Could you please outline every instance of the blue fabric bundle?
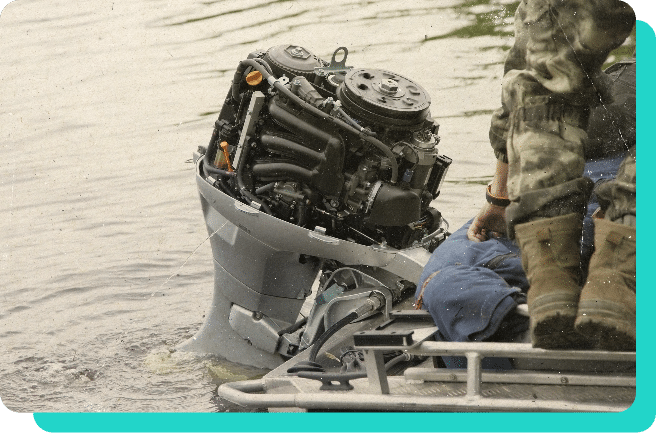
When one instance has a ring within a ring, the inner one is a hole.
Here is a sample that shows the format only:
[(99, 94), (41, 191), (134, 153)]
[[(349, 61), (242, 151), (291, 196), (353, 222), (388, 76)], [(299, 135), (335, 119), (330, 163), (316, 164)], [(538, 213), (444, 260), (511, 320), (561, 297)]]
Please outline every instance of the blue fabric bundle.
[[(528, 320), (513, 313), (518, 304), (525, 303), (529, 285), (522, 268), (519, 247), (508, 238), (497, 238), (478, 243), (468, 240), (466, 233), (471, 219), (434, 251), (419, 280), (415, 297), (421, 299), (422, 307), (430, 312), (444, 340), (459, 342), (493, 340), (508, 341), (528, 328)], [(625, 155), (620, 154), (614, 157), (587, 162), (584, 174), (597, 183), (613, 177)], [(584, 223), (582, 238), (583, 263), (587, 262), (593, 250), (593, 226), (590, 215), (598, 206), (593, 194)]]

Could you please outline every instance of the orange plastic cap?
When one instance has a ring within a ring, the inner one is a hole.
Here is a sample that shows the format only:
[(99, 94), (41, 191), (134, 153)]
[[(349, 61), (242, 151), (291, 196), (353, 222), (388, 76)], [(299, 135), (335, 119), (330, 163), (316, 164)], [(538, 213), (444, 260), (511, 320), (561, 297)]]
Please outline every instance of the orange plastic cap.
[(258, 71), (253, 71), (248, 74), (246, 78), (246, 82), (251, 86), (255, 86), (261, 83), (263, 78), (261, 73)]

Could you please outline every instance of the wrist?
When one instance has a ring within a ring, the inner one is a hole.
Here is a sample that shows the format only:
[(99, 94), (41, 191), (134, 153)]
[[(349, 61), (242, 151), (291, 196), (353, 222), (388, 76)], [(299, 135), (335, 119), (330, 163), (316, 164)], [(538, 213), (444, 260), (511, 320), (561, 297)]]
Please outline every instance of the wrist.
[(491, 190), (491, 184), (489, 184), (486, 189), (486, 201), (491, 204), (495, 206), (502, 207), (506, 207), (511, 203), (508, 197), (499, 196), (492, 193)]

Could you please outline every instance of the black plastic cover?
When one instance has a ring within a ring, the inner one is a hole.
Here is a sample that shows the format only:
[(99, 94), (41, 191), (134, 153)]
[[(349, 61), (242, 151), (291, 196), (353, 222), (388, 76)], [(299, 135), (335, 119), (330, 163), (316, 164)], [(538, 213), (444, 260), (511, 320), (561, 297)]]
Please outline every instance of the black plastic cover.
[(367, 223), (383, 226), (402, 226), (410, 223), (419, 220), (421, 215), (421, 198), (416, 192), (387, 184), (383, 184), (380, 188), (376, 196), (369, 215), (366, 220)]

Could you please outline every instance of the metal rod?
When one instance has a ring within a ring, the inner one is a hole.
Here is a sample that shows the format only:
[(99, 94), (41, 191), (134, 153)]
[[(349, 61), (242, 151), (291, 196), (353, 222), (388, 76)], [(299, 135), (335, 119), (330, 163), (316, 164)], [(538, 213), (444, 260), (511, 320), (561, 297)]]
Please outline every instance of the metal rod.
[(481, 362), (482, 358), (480, 354), (476, 352), (466, 352), (467, 364), (467, 396), (469, 397), (481, 395), (481, 379), (482, 369)]
[(559, 350), (550, 350), (533, 348), (530, 343), (495, 343), (479, 342), (468, 343), (458, 342), (445, 342), (425, 341), (411, 350), (413, 354), (436, 355), (463, 355), (469, 352), (476, 352), (483, 356), (548, 359), (567, 360), (624, 361), (635, 362), (636, 352), (585, 351)]
[(389, 394), (390, 392), (389, 384), (387, 378), (382, 351), (366, 350), (364, 352), (364, 360), (370, 387), (375, 393), (384, 394)]
[[(502, 383), (544, 385), (596, 386), (629, 387), (636, 387), (636, 375), (611, 375), (562, 374), (534, 371), (512, 370), (507, 372), (482, 372), (481, 380), (485, 383)], [(426, 382), (467, 382), (468, 372), (464, 369), (444, 369), (415, 367), (406, 369), (403, 376), (408, 380), (418, 380)]]

